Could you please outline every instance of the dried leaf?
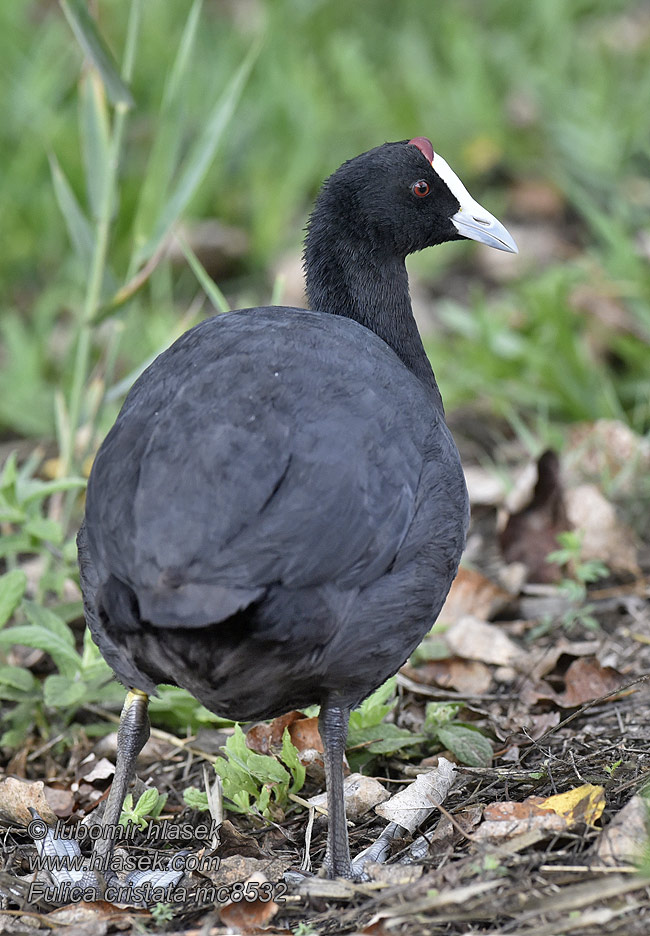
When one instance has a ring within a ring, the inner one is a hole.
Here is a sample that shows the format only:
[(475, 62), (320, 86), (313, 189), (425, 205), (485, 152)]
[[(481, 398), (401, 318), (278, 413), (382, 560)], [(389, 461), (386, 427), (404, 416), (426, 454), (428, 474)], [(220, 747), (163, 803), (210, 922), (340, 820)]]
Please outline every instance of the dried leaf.
[(598, 785), (586, 784), (563, 793), (555, 795), (540, 801), (538, 805), (541, 809), (550, 810), (565, 819), (568, 827), (580, 822), (593, 826), (603, 813), (606, 803), (603, 787)]
[(630, 427), (616, 420), (601, 419), (593, 423), (578, 424), (571, 428), (569, 435), (568, 446), (564, 453), (567, 466), (580, 482), (587, 481), (597, 483), (605, 477), (611, 482), (615, 483), (618, 490), (633, 494), (635, 487), (635, 479), (650, 471), (650, 440), (637, 435)]
[(632, 576), (636, 578), (642, 577), (638, 562), (637, 539), (633, 532), (620, 521), (612, 504), (606, 499), (595, 485), (583, 484), (567, 492), (566, 503), (569, 521), (573, 527), (582, 532), (581, 557), (583, 561), (597, 559), (605, 563), (612, 572)]
[(528, 581), (551, 583), (561, 580), (562, 574), (557, 564), (547, 563), (547, 555), (557, 548), (557, 535), (571, 527), (567, 511), (560, 475), (560, 464), (557, 454), (549, 449), (541, 455), (537, 465), (538, 477), (532, 498), (529, 503), (517, 512), (511, 514), (500, 536), (500, 543), (503, 556), (508, 563), (523, 562), (528, 570)]
[[(344, 782), (344, 794), (347, 818), (354, 820), (359, 818), (371, 809), (389, 799), (390, 795), (383, 785), (378, 780), (356, 773), (348, 775)], [(312, 805), (327, 808), (327, 792), (310, 798), (308, 802)]]
[(262, 859), (251, 856), (232, 855), (221, 860), (218, 867), (213, 870), (206, 870), (205, 875), (216, 885), (228, 885), (250, 879), (257, 879), (260, 875), (265, 879), (273, 882), (282, 880), (283, 873), (292, 865), (291, 859), (269, 858)]
[(32, 817), (28, 807), (33, 807), (47, 824), (55, 824), (57, 817), (47, 800), (43, 781), (27, 782), (9, 777), (0, 782), (0, 817), (9, 822), (27, 826), (31, 822)]
[(643, 796), (635, 795), (624, 808), (617, 813), (608, 826), (601, 832), (594, 846), (594, 852), (605, 865), (635, 864), (639, 861), (647, 844), (650, 830), (649, 825), (647, 803)]
[(219, 836), (220, 840), (218, 848), (218, 853), (219, 857), (222, 861), (229, 857), (235, 856), (244, 857), (262, 858), (264, 854), (258, 842), (254, 837), (244, 834), (237, 829), (229, 819), (223, 821), (219, 831)]
[(246, 731), (246, 743), (248, 747), (258, 753), (267, 755), (271, 753), (271, 748), (275, 746), (279, 749), (282, 744), (282, 738), (285, 727), (290, 727), (294, 722), (306, 718), (302, 712), (294, 710), (284, 715), (273, 719), (271, 723), (261, 722), (254, 725)]
[(468, 616), (462, 618), (449, 628), (445, 635), (445, 639), (452, 652), (461, 657), (490, 664), (503, 665), (514, 665), (524, 657), (525, 653), (497, 626), (489, 624), (474, 617)]
[[(78, 775), (90, 783), (96, 780), (104, 780), (113, 776), (115, 772), (115, 767), (107, 758), (103, 757), (97, 760), (93, 758), (92, 762)], [(82, 770), (84, 766), (82, 763)]]
[(420, 684), (429, 685), (436, 685), (444, 689), (452, 688), (463, 694), (479, 695), (488, 692), (492, 684), (492, 674), (489, 668), (482, 662), (463, 660), (455, 657), (448, 659), (433, 661), (415, 666), (408, 665), (402, 668), (402, 673)]
[(47, 785), (44, 789), (45, 798), (51, 809), (58, 818), (67, 818), (72, 814), (74, 807), (75, 797), (71, 790)]
[(532, 796), (521, 802), (501, 802), (488, 805), (484, 810), (484, 821), (474, 833), (473, 839), (483, 841), (496, 841), (513, 838), (535, 830), (546, 833), (562, 831), (579, 822), (585, 822), (591, 825), (600, 817), (605, 806), (604, 791), (602, 787), (586, 784), (567, 792), (546, 798)]
[(625, 683), (625, 679), (615, 669), (608, 667), (603, 667), (594, 659), (578, 658), (570, 665), (565, 675), (565, 692), (553, 695), (554, 700), (561, 706), (565, 708), (573, 708), (600, 697), (619, 688)]
[(289, 734), (292, 742), (299, 752), (310, 751), (316, 751), (322, 754), (324, 751), (323, 743), (318, 730), (318, 717), (304, 718), (293, 721), (289, 726)]
[(461, 567), (455, 579), (439, 616), (440, 621), (447, 623), (454, 623), (467, 614), (483, 620), (488, 620), (496, 615), (512, 600), (512, 596), (479, 572), (473, 569)]
[(444, 801), (455, 781), (455, 766), (449, 761), (441, 757), (437, 769), (417, 776), (414, 782), (400, 791), (388, 800), (375, 808), (376, 813), (383, 818), (396, 823), (411, 832), (417, 828), (426, 820), (436, 807)]
[(254, 895), (262, 884), (268, 884), (268, 880), (262, 873), (258, 872), (246, 880), (243, 885), (244, 899), (239, 901), (226, 904), (219, 909), (220, 920), (233, 932), (245, 934), (262, 932), (280, 909), (276, 901), (257, 898), (251, 900), (248, 895)]

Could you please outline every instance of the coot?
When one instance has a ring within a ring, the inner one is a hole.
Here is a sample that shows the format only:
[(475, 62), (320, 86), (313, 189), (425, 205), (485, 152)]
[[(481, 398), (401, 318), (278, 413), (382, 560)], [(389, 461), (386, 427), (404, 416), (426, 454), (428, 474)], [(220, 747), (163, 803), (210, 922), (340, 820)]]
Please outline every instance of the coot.
[(407, 254), (447, 241), (468, 238), (514, 253), (516, 246), (505, 228), (473, 199), (426, 138), (383, 144), (345, 163), (323, 185), (308, 225), (304, 261), (310, 310), (282, 307), (245, 309), (210, 318), (186, 333), (155, 360), (136, 382), (94, 462), (78, 544), (85, 613), (92, 635), (117, 677), (129, 690), (119, 733), (116, 773), (103, 821), (116, 823), (139, 750), (148, 736), (147, 697), (160, 682), (184, 687), (214, 713), (236, 720), (266, 719), (309, 704), (320, 703), (320, 729), (325, 749), (329, 826), (325, 868), (328, 875), (351, 876), (343, 793), (342, 761), (350, 711), (398, 669), (435, 621), (455, 575), (466, 537), (468, 500), (458, 452), (445, 422), (441, 397), (412, 314), (405, 261)]

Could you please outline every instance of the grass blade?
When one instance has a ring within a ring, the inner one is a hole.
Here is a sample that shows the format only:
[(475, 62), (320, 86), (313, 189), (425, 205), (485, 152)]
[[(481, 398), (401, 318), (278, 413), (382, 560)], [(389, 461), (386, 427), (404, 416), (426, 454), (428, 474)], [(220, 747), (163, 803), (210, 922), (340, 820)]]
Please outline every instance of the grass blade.
[(190, 10), (176, 56), (164, 88), (157, 133), (152, 148), (140, 196), (133, 230), (134, 255), (129, 273), (132, 278), (136, 268), (136, 256), (151, 235), (161, 203), (167, 195), (171, 181), (178, 164), (182, 135), (181, 130), (184, 114), (185, 78), (192, 75), (187, 66), (191, 61), (203, 0), (195, 0)]
[(223, 293), (214, 281), (209, 275), (191, 247), (182, 237), (177, 236), (178, 242), (188, 263), (193, 271), (200, 284), (215, 308), (220, 313), (224, 313), (230, 311), (230, 307)]
[(56, 198), (68, 231), (69, 237), (78, 256), (84, 264), (90, 263), (94, 248), (94, 238), (91, 226), (78, 201), (56, 157), (52, 154), (49, 159), (53, 184)]
[(100, 217), (109, 171), (110, 127), (104, 87), (99, 75), (94, 69), (88, 69), (82, 79), (79, 90), (80, 102), (80, 134), (88, 200), (92, 214), (95, 219)]
[(113, 57), (99, 32), (93, 19), (88, 10), (85, 0), (59, 0), (62, 9), (80, 46), (86, 56), (99, 72), (109, 97), (113, 105), (120, 105), (131, 108), (134, 102), (130, 91), (120, 76), (119, 69)]
[(137, 266), (147, 261), (158, 249), (200, 185), (214, 157), (224, 131), (235, 109), (260, 48), (260, 43), (256, 42), (251, 49), (209, 114), (203, 131), (187, 157), (176, 186), (160, 215), (152, 236), (137, 255)]

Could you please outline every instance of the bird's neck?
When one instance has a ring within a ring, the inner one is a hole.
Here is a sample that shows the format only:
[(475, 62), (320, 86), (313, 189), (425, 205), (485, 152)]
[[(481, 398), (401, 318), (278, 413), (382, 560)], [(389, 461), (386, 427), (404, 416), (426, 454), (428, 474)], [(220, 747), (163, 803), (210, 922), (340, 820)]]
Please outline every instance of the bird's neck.
[(351, 318), (373, 331), (391, 347), (402, 361), (432, 393), (436, 407), (442, 409), (442, 400), (412, 312), (406, 267), (403, 259), (391, 257), (387, 258), (374, 255), (371, 248), (365, 252), (359, 247), (352, 249), (349, 245), (339, 241), (333, 245), (318, 241), (312, 224), (305, 251), (306, 288), (310, 308)]

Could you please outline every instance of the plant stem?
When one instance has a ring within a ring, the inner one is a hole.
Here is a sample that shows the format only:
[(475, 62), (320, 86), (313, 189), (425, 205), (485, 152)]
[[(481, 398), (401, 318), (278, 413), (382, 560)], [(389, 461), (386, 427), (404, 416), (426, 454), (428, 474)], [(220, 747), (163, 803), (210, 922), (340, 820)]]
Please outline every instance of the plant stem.
[[(75, 441), (81, 418), (83, 393), (88, 377), (93, 322), (97, 314), (100, 304), (112, 223), (116, 201), (115, 195), (118, 171), (128, 107), (124, 104), (116, 104), (106, 171), (96, 225), (95, 240), (84, 302), (77, 322), (77, 339), (68, 412), (68, 431), (62, 441), (61, 462), (61, 472), (64, 476), (70, 473), (75, 457)], [(122, 73), (125, 82), (129, 83), (132, 77), (142, 5), (142, 0), (132, 0), (127, 30)], [(72, 498), (68, 498), (66, 513), (69, 517)]]

